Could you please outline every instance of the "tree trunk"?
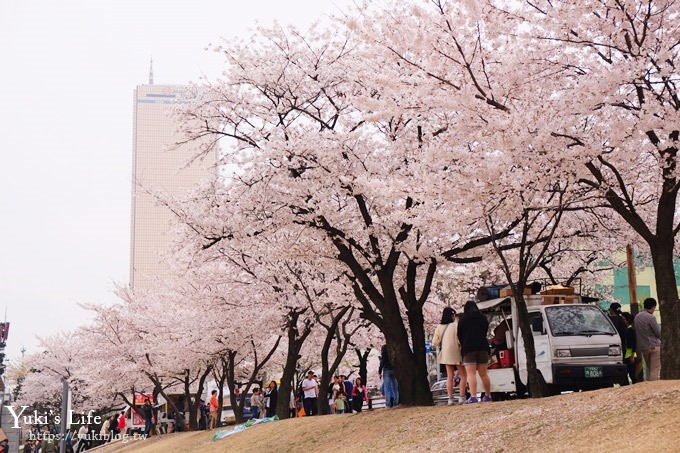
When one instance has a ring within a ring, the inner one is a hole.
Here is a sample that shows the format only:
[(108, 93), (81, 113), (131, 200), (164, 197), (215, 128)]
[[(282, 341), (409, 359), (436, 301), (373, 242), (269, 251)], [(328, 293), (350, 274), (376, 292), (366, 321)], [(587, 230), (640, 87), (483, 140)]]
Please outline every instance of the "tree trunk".
[(355, 350), (359, 363), (359, 376), (364, 384), (368, 386), (367, 374), (368, 374), (367, 368), (368, 358), (372, 347), (368, 347), (364, 352), (357, 348)]
[(234, 413), (235, 421), (238, 425), (239, 424), (244, 422), (243, 413), (242, 409), (243, 405), (239, 403), (239, 396), (237, 393), (237, 388), (235, 372), (237, 351), (229, 350), (226, 355), (226, 359), (223, 363), (224, 370), (222, 378), (222, 386), (223, 386), (225, 379), (229, 390), (230, 404)]
[[(332, 388), (331, 379), (338, 367), (347, 350), (351, 336), (344, 329), (341, 333), (340, 323), (343, 318), (350, 310), (350, 306), (346, 306), (333, 315), (332, 311), (332, 322), (327, 325), (321, 323), (317, 314), (317, 323), (326, 326), (326, 333), (321, 352), (321, 380), (319, 384), (319, 392), (318, 407), (319, 413), (325, 415), (330, 413), (330, 408), (328, 402), (329, 389)], [(333, 363), (329, 363), (329, 352), (334, 340), (336, 341), (335, 356)]]
[(677, 352), (680, 348), (680, 323), (676, 322), (680, 317), (680, 306), (678, 302), (678, 294), (673, 258), (673, 245), (672, 240), (670, 245), (664, 244), (650, 248), (654, 267), (659, 309), (662, 319), (662, 324), (661, 334), (662, 338), (661, 359), (661, 379), (680, 379), (680, 356)]
[(290, 394), (292, 389), (292, 383), (296, 368), (297, 362), (300, 357), (298, 348), (292, 347), (289, 342), (288, 352), (278, 391), (278, 398), (277, 402), (276, 415), (281, 419), (289, 418), (290, 413), (289, 412)]
[[(398, 384), (399, 394), (399, 405), (413, 405), (426, 406), (434, 404), (428, 383), (426, 365), (424, 371), (417, 368), (425, 363), (420, 364), (410, 346), (407, 333), (399, 313), (390, 317), (385, 316), (383, 333), (385, 337), (389, 357), (394, 369)], [(424, 341), (422, 349), (424, 360)]]
[[(414, 385), (413, 389), (414, 395), (414, 400), (416, 405), (433, 405), (433, 399), (429, 383), (425, 342), (424, 318), (422, 309), (409, 309), (407, 313), (413, 346), (413, 350), (412, 359), (414, 364), (413, 368), (414, 372)], [(400, 404), (402, 401), (400, 391)]]
[(531, 398), (540, 398), (548, 395), (543, 394), (544, 389), (537, 369), (536, 362), (535, 347), (533, 333), (530, 324), (528, 311), (525, 299), (523, 293), (525, 285), (520, 284), (518, 285), (512, 285), (518, 318), (517, 320), (524, 344), (524, 348), (526, 356), (527, 372), (527, 384)]
[(279, 387), (276, 411), (276, 415), (281, 419), (289, 418), (290, 413), (289, 411), (290, 395), (292, 388), (292, 382), (295, 375), (297, 363), (300, 358), (300, 351), (305, 341), (311, 332), (311, 322), (308, 318), (303, 321), (302, 332), (300, 333), (298, 329), (298, 319), (306, 310), (291, 309), (288, 314), (289, 318), (286, 325), (288, 340), (286, 359)]

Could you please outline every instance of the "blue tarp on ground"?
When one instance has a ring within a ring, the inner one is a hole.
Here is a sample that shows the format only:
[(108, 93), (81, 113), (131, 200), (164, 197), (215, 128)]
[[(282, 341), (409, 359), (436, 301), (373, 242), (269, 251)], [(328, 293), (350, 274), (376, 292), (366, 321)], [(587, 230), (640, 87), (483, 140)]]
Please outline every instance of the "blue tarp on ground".
[(275, 415), (274, 417), (266, 417), (261, 419), (251, 420), (243, 424), (235, 426), (234, 428), (226, 430), (219, 430), (213, 435), (212, 442), (232, 435), (242, 431), (247, 428), (257, 424), (279, 420), (278, 416)]

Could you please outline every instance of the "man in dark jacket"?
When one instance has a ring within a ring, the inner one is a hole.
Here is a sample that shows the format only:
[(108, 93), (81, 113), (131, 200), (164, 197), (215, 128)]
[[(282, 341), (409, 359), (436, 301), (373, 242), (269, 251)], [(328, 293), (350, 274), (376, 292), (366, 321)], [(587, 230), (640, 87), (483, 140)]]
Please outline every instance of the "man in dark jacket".
[(609, 317), (617, 331), (620, 337), (621, 343), (621, 348), (624, 353), (627, 347), (626, 343), (627, 333), (627, 328), (626, 323), (622, 316), (621, 307), (620, 303), (611, 303), (609, 309)]
[(479, 310), (474, 301), (467, 301), (464, 307), (464, 313), (459, 323), (457, 333), (459, 341), (461, 345), (461, 353), (467, 376), (471, 396), (465, 403), (475, 403), (480, 402), (476, 396), (477, 388), (477, 381), (476, 376), (478, 372), (484, 386), (485, 395), (482, 399), (482, 402), (486, 402), (491, 401), (490, 392), (491, 385), (487, 370), (489, 359), (489, 344), (487, 338), (487, 334), (489, 326), (488, 320)]
[(141, 408), (141, 414), (145, 422), (144, 435), (149, 436), (153, 424), (153, 420), (154, 410), (151, 404), (149, 399), (147, 398), (144, 404)]

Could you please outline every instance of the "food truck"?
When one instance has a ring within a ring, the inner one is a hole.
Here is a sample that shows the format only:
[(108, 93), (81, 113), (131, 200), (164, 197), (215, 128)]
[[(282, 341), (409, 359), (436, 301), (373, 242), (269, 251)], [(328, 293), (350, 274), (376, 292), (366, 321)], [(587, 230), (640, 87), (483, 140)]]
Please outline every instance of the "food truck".
[[(540, 374), (539, 378), (544, 395), (556, 394), (562, 391), (575, 391), (601, 388), (627, 383), (626, 367), (623, 362), (623, 352), (619, 335), (608, 316), (597, 304), (584, 302), (581, 296), (575, 293), (573, 288), (557, 286), (548, 288), (538, 294), (529, 294), (524, 296), (529, 314), (529, 324), (534, 338), (536, 366)], [(517, 308), (515, 299), (510, 295), (477, 303), (479, 310), (490, 320), (489, 336), (492, 346), (492, 361), (489, 367), (492, 394), (498, 397), (517, 393), (527, 388), (527, 361), (523, 338), (517, 322)], [(501, 331), (505, 336), (505, 341), (497, 341)], [(484, 389), (479, 381), (477, 389)]]
[[(575, 391), (601, 388), (628, 383), (620, 337), (608, 316), (591, 298), (584, 298), (571, 287), (553, 286), (537, 293), (524, 295), (529, 315), (529, 323), (534, 339), (535, 359), (543, 395), (557, 394), (563, 391)], [(526, 394), (528, 385), (527, 360), (523, 338), (517, 322), (517, 304), (508, 287), (497, 292), (496, 297), (476, 303), (478, 308), (489, 320), (488, 338), (491, 348), (491, 360), (488, 371), (491, 383), (491, 392), (494, 400)], [(431, 387), (437, 403), (445, 403), (445, 381), (439, 381)], [(485, 390), (478, 375), (477, 391)]]

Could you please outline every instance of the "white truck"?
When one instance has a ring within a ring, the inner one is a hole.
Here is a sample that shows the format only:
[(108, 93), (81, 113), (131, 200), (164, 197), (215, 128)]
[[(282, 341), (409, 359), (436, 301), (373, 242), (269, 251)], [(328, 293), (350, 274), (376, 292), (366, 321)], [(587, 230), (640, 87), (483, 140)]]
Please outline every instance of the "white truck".
[[(609, 318), (597, 305), (582, 303), (581, 295), (575, 295), (572, 290), (562, 294), (555, 292), (525, 296), (534, 340), (536, 363), (544, 396), (570, 390), (574, 391), (600, 388), (627, 383), (626, 367), (623, 363), (621, 340), (618, 333)], [(517, 307), (513, 297), (503, 297), (477, 303), (479, 308), (490, 321), (489, 337), (496, 337), (505, 330), (505, 342), (495, 349), (489, 371), (492, 395), (498, 399), (513, 394), (521, 395), (527, 390), (527, 364), (523, 338), (517, 324)], [(477, 388), (482, 392), (483, 386), (479, 378)]]

